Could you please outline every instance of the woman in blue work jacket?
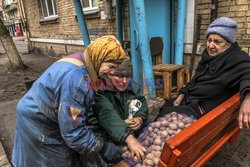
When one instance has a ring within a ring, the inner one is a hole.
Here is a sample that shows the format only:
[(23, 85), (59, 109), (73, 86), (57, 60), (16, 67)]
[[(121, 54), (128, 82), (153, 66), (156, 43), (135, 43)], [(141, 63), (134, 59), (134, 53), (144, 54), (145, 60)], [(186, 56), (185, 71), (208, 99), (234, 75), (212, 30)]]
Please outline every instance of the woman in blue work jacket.
[(37, 79), (29, 90), (18, 103), (16, 111), (16, 125), (15, 138), (12, 159), (13, 165), (19, 167), (41, 167), (50, 166), (62, 167), (80, 166), (80, 155), (88, 156), (101, 150), (102, 144), (86, 125), (85, 118), (85, 112), (87, 112), (94, 95), (93, 85), (99, 80), (107, 75), (113, 74), (115, 69), (122, 60), (126, 58), (125, 53), (120, 44), (115, 37), (109, 35), (97, 39), (88, 46), (84, 52), (78, 52), (63, 58), (53, 64)]

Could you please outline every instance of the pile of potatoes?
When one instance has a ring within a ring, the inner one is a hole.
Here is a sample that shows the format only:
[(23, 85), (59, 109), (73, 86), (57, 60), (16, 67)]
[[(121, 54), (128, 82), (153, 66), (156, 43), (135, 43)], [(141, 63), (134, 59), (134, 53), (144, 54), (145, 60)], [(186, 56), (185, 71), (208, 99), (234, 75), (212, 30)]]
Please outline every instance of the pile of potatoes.
[(126, 145), (123, 149), (123, 155), (124, 159), (129, 159), (133, 161), (136, 167), (144, 167), (151, 166), (149, 167), (155, 166), (158, 164), (165, 141), (172, 137), (183, 129), (187, 127), (192, 124), (195, 120), (188, 116), (174, 112), (168, 114), (163, 117), (159, 118), (156, 122), (152, 122), (144, 131), (139, 137), (138, 139), (147, 150), (146, 158), (142, 161), (138, 161), (137, 157), (131, 157), (128, 149)]

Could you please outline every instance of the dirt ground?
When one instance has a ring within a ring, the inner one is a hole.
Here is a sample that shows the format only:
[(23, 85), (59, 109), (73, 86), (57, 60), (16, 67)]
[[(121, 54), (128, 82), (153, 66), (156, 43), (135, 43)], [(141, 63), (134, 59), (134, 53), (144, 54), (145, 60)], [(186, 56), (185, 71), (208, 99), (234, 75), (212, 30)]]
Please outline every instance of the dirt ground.
[[(15, 105), (19, 98), (22, 97), (26, 90), (24, 82), (30, 80), (36, 79), (49, 65), (53, 63), (56, 59), (48, 57), (42, 55), (28, 54), (22, 55), (22, 59), (29, 68), (25, 70), (13, 70), (9, 67), (9, 63), (7, 58), (2, 54), (0, 54), (0, 102), (7, 106), (9, 102), (13, 102)], [(241, 131), (240, 135), (237, 141), (233, 145), (229, 144), (224, 147), (207, 163), (206, 167), (250, 167), (250, 128), (245, 130)], [(10, 158), (13, 143), (15, 115), (15, 106), (11, 106), (13, 107), (11, 113), (0, 111), (0, 117), (4, 120), (0, 122), (0, 135), (3, 146), (4, 146), (8, 156)], [(9, 127), (3, 127), (7, 125)]]
[(23, 84), (27, 81), (36, 79), (49, 65), (53, 63), (56, 59), (42, 55), (32, 54), (26, 54), (22, 55), (22, 59), (24, 63), (30, 68), (22, 70), (18, 69), (19, 70), (13, 70), (10, 66), (9, 62), (7, 58), (4, 54), (0, 54), (0, 101), (8, 101), (18, 99), (25, 93), (25, 84)]
[(23, 70), (17, 69), (19, 70), (13, 70), (10, 66), (9, 62), (5, 54), (0, 54), (0, 119), (1, 117), (0, 126), (0, 139), (2, 143), (9, 160), (11, 159), (11, 156), (14, 139), (15, 121), (15, 111), (16, 105), (19, 99), (23, 96), (26, 91), (25, 84), (26, 81), (34, 80), (39, 77), (46, 68), (54, 62), (56, 61), (56, 59), (42, 55), (36, 54), (23, 54), (21, 57), (25, 65), (27, 65), (29, 68)]
[(222, 148), (207, 164), (206, 167), (250, 167), (250, 129), (245, 129), (241, 131), (237, 140), (234, 144), (229, 144), (229, 143)]

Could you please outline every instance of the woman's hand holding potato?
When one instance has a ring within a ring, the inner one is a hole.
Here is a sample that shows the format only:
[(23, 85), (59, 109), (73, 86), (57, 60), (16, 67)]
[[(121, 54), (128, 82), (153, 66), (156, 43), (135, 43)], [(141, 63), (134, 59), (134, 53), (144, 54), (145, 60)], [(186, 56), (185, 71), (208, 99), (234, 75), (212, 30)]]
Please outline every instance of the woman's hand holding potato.
[(134, 136), (130, 134), (126, 139), (125, 141), (131, 153), (131, 157), (132, 157), (136, 156), (139, 160), (143, 160), (145, 157), (146, 150), (142, 145), (141, 143), (137, 141), (137, 140)]
[(141, 126), (143, 122), (142, 118), (138, 117), (134, 117), (136, 118), (133, 118), (133, 122), (130, 124), (129, 125), (130, 128), (134, 130), (138, 130)]

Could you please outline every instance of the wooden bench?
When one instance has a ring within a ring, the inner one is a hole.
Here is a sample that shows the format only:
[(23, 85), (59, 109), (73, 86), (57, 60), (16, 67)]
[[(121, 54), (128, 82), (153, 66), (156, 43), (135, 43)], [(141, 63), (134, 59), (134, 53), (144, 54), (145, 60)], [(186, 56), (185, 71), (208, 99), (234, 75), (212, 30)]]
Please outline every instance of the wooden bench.
[[(240, 105), (240, 96), (238, 92), (237, 94), (232, 97), (220, 105), (198, 120), (188, 127), (183, 130), (172, 138), (168, 140), (166, 140), (159, 163), (158, 162), (158, 167), (179, 167), (194, 166), (196, 167), (205, 165), (208, 160), (212, 158), (215, 154), (222, 147), (228, 142), (233, 143), (236, 139), (240, 130), (238, 126), (237, 121), (238, 112)], [(115, 165), (115, 167), (128, 167), (128, 165), (123, 161)]]

